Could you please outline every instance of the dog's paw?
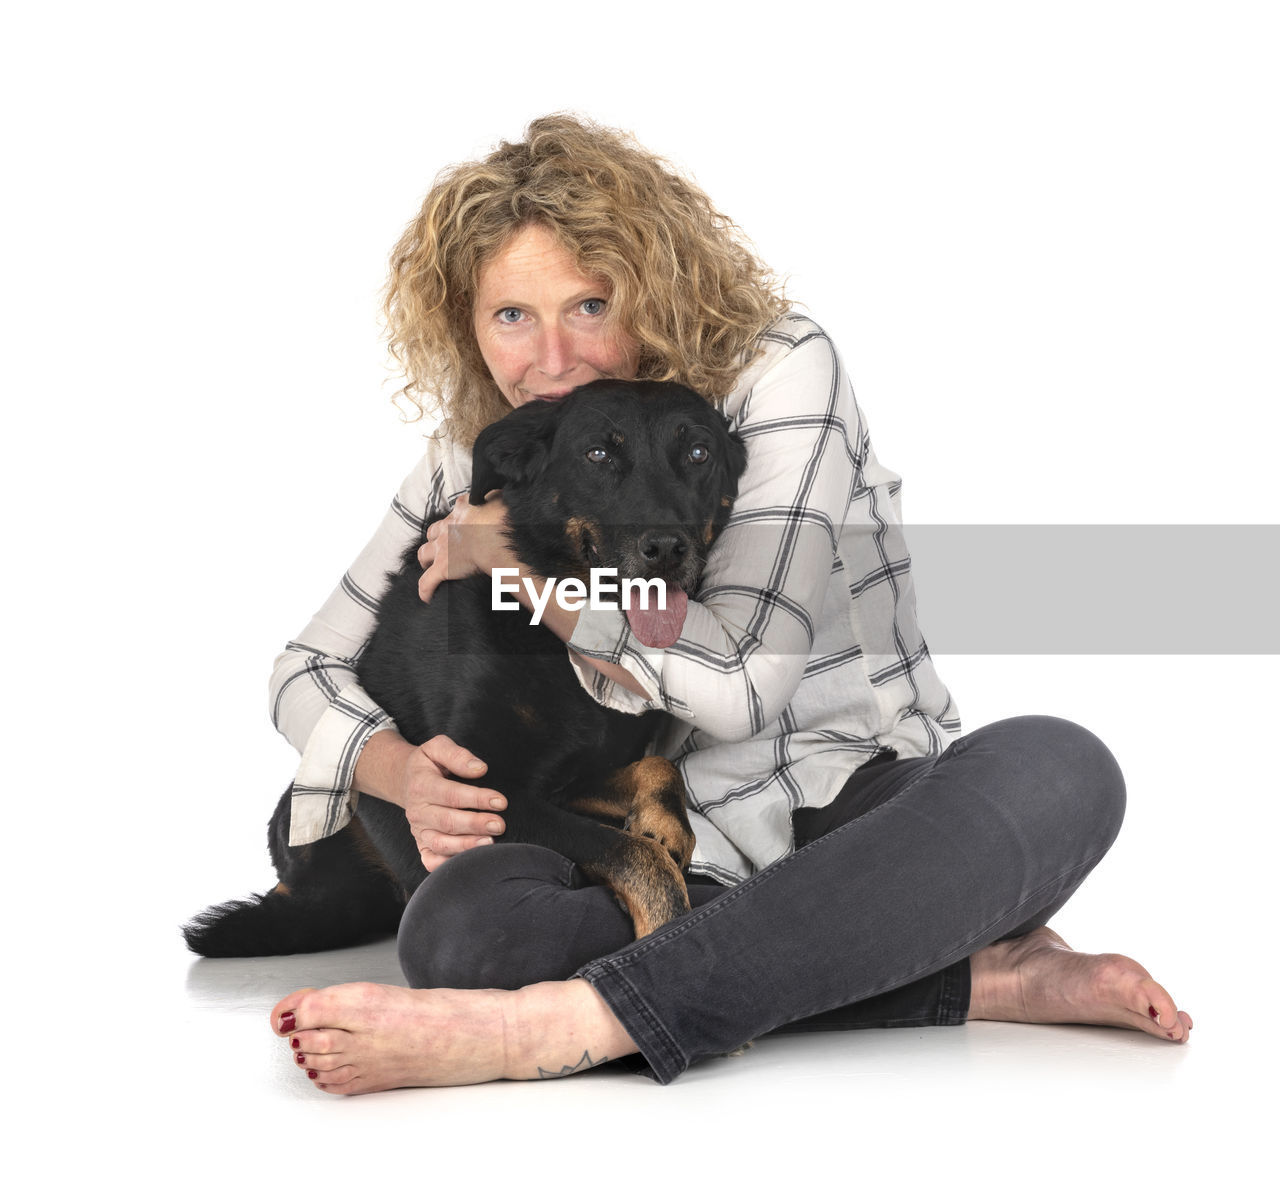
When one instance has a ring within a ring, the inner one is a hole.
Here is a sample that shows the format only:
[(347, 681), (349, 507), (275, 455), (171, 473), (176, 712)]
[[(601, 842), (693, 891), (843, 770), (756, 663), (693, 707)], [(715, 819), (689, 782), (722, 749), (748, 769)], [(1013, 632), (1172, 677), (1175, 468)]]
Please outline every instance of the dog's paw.
[(686, 870), (690, 862), (695, 841), (693, 832), (681, 815), (675, 814), (661, 804), (639, 803), (627, 816), (623, 829), (629, 833), (650, 839), (664, 847), (681, 870)]

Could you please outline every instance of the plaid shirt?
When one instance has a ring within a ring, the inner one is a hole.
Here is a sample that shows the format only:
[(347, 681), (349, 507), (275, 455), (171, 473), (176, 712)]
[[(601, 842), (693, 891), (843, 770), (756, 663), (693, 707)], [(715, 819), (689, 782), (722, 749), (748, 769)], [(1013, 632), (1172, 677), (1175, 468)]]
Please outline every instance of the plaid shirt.
[[(914, 590), (898, 512), (899, 478), (876, 461), (863, 416), (833, 345), (820, 328), (801, 316), (790, 314), (765, 334), (763, 351), (720, 407), (747, 447), (748, 466), (728, 525), (716, 542), (678, 643), (662, 651), (639, 644), (619, 609), (581, 610), (568, 653), (585, 689), (607, 706), (632, 711), (658, 707), (673, 717), (659, 751), (673, 757), (682, 769), (697, 843), (691, 869), (729, 883), (740, 881), (792, 849), (791, 810), (831, 802), (853, 770), (887, 747), (907, 756), (937, 754), (960, 731), (952, 699), (937, 675), (917, 623)], [(470, 484), (470, 453), (434, 437), (424, 458), (405, 481), (380, 528), (321, 611), (277, 660), (271, 684), (273, 721), (303, 755), (293, 792), (291, 841), (308, 843), (342, 828), (351, 815), (351, 780), (358, 753), (372, 732), (394, 726), (358, 685), (353, 663), (370, 635), (380, 588), (429, 515), (444, 511)], [(631, 693), (575, 658), (573, 651), (622, 665), (647, 689), (650, 701)]]

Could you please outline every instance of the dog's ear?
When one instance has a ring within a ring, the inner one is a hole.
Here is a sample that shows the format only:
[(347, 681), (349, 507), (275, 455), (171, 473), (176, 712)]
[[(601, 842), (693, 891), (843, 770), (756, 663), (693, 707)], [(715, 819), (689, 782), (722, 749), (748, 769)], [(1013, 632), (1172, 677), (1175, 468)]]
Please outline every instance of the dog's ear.
[(746, 446), (737, 433), (731, 433), (727, 435), (726, 460), (726, 468), (735, 488), (746, 468), (747, 459), (746, 454)]
[(713, 533), (718, 535), (727, 522), (737, 495), (739, 481), (747, 465), (746, 447), (738, 434), (725, 432), (724, 458), (719, 471), (720, 480), (719, 503), (712, 520)]
[(538, 477), (547, 466), (561, 402), (534, 401), (516, 408), (500, 420), (486, 427), (477, 438), (473, 450), (473, 467), (470, 498), (471, 505), (481, 505), (489, 492), (512, 483), (528, 482)]

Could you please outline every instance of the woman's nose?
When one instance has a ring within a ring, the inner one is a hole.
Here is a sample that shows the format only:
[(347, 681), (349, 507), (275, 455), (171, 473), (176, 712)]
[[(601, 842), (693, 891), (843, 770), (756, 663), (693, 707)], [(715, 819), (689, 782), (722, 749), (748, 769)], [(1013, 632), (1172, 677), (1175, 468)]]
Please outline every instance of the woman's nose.
[(566, 374), (573, 366), (573, 356), (571, 343), (566, 333), (560, 327), (548, 327), (541, 333), (537, 361), (540, 372), (552, 378)]

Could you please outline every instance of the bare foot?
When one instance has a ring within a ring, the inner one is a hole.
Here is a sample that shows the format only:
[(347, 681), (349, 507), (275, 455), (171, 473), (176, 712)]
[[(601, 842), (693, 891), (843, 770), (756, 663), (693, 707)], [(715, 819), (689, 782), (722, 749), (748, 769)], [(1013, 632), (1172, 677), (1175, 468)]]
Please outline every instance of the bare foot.
[(970, 957), (972, 985), (969, 1019), (1040, 1023), (1073, 1023), (1134, 1028), (1163, 1039), (1186, 1043), (1193, 1024), (1190, 1015), (1178, 1010), (1172, 998), (1139, 963), (1118, 954), (1089, 955), (1073, 951), (1055, 932), (1041, 927), (1020, 938), (991, 945)]
[(342, 1094), (357, 1094), (399, 1087), (461, 1085), (501, 1078), (533, 1079), (572, 1074), (637, 1049), (588, 982), (577, 980), (543, 983), (516, 991), (482, 990), (414, 990), (365, 982), (296, 991), (277, 1003), (270, 1016), (273, 1032), (287, 1040), (296, 1063), (321, 1090)]

